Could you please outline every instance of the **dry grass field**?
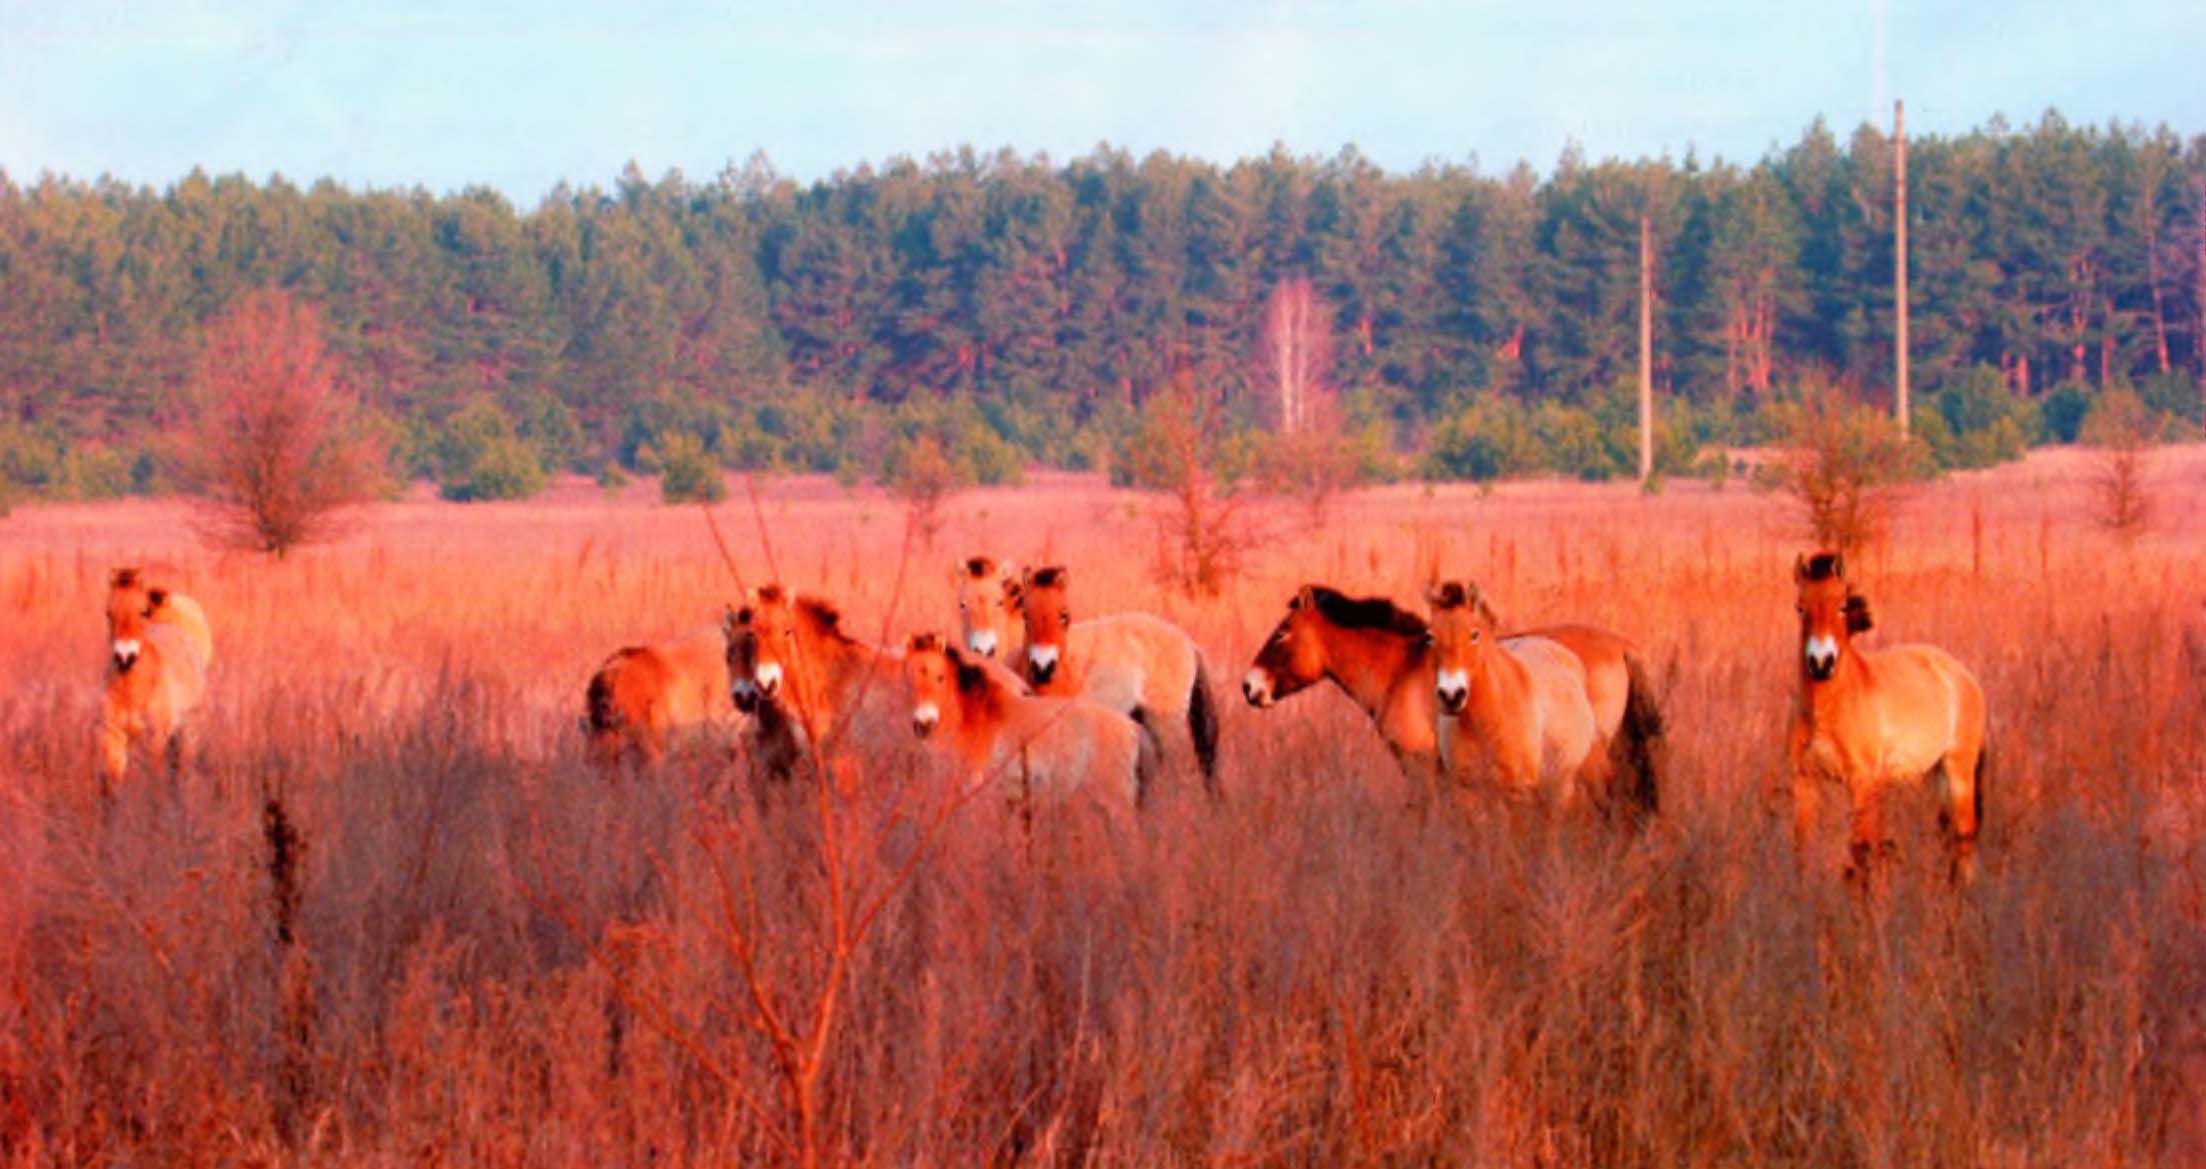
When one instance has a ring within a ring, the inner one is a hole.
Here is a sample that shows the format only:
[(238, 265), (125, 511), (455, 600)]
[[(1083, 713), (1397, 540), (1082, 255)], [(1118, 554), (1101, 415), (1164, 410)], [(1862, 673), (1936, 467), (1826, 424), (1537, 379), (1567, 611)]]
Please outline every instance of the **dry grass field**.
[[(1204, 645), (1223, 709), (1222, 805), (1208, 804), (1190, 773), (1169, 774), (1132, 838), (1042, 820), (1028, 839), (988, 802), (955, 803), (906, 743), (836, 768), (835, 782), (758, 788), (710, 741), (610, 779), (588, 766), (576, 725), (587, 675), (612, 648), (710, 623), (736, 589), (697, 512), (569, 484), (528, 505), (380, 504), (345, 541), (275, 561), (202, 552), (174, 503), (23, 507), (0, 523), (0, 1163), (11, 1165), (1350, 1164), (1612, 1166), (2201, 1165), (2206, 1151), (2206, 450), (2159, 456), (2156, 527), (2127, 547), (2089, 525), (2086, 455), (2056, 453), (1918, 490), (1888, 543), (1851, 564), (1879, 619), (1872, 644), (1937, 641), (1983, 678), (1994, 722), (1981, 879), (1963, 892), (1947, 886), (1927, 796), (1894, 810), (1901, 850), (1886, 899), (1860, 900), (1835, 875), (1844, 829), (1834, 811), (1808, 870), (1795, 865), (1784, 785), (1784, 722), (1796, 673), (1790, 566), (1802, 544), (1786, 501), (1740, 489), (1518, 484), (1494, 492), (1397, 486), (1344, 497), (1315, 532), (1284, 504), (1226, 596), (1192, 603), (1155, 585), (1143, 499), (1063, 477), (954, 497), (937, 545), (906, 554), (898, 505), (818, 481), (767, 483), (717, 512), (743, 577), (827, 594), (871, 638), (954, 624), (947, 565), (965, 552), (1070, 564), (1079, 613), (1148, 609), (1183, 624)], [(1638, 637), (1654, 667), (1670, 727), (1660, 820), (1630, 842), (1575, 824), (1511, 827), (1410, 812), (1405, 782), (1362, 714), (1329, 687), (1253, 712), (1234, 687), (1295, 586), (1308, 579), (1413, 602), (1431, 563), (1479, 580), (1513, 623), (1589, 619)], [(203, 601), (216, 629), (211, 698), (179, 780), (141, 771), (103, 808), (93, 762), (106, 569), (127, 561), (159, 566)]]

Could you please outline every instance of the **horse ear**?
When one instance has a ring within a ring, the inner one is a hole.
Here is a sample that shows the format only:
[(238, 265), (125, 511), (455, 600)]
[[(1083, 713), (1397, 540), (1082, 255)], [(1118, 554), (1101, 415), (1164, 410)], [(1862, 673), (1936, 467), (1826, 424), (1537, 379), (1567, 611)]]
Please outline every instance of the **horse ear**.
[(129, 588), (139, 582), (139, 569), (134, 566), (116, 567), (111, 571), (110, 582), (110, 588)]
[(1831, 574), (1834, 579), (1844, 580), (1845, 574), (1843, 555), (1839, 553), (1833, 553), (1831, 560)]
[(147, 594), (149, 612), (165, 604), (168, 598), (168, 590), (164, 588), (153, 588)]
[(1314, 586), (1305, 583), (1299, 589), (1295, 596), (1290, 600), (1289, 609), (1294, 610), (1314, 609), (1316, 604)]
[(1873, 628), (1873, 621), (1866, 598), (1859, 594), (1850, 594), (1847, 599), (1844, 608), (1847, 629), (1850, 634), (1866, 633)]
[(725, 636), (733, 636), (738, 630), (744, 619), (737, 611), (733, 605), (724, 603), (721, 624), (722, 630)]

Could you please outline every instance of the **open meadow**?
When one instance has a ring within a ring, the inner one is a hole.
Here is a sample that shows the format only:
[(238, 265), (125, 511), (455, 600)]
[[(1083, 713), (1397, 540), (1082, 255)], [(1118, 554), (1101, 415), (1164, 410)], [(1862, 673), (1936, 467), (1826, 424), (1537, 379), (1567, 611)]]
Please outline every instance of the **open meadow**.
[[(1192, 601), (1157, 583), (1149, 498), (1063, 475), (950, 497), (931, 548), (910, 537), (898, 502), (821, 479), (766, 481), (715, 510), (741, 578), (829, 596), (870, 640), (957, 626), (948, 568), (967, 553), (1071, 566), (1075, 613), (1157, 612), (1200, 642), (1223, 717), (1220, 803), (1178, 761), (1126, 837), (1040, 819), (1029, 837), (988, 801), (955, 801), (905, 735), (814, 782), (761, 786), (727, 755), (734, 719), (654, 767), (599, 773), (578, 730), (586, 678), (615, 647), (712, 625), (739, 590), (696, 507), (661, 507), (647, 482), (616, 498), (575, 480), (527, 504), (380, 503), (343, 540), (276, 559), (203, 551), (179, 502), (22, 506), (0, 523), (0, 1164), (320, 1165), (1059, 1164), (1786, 1166), (2206, 1165), (2206, 447), (2157, 455), (2154, 526), (2126, 545), (2088, 521), (2088, 454), (2060, 451), (1916, 488), (1886, 543), (1848, 559), (1878, 618), (1869, 645), (1935, 641), (1983, 680), (1993, 729), (1979, 879), (1949, 886), (1927, 795), (1899, 800), (1889, 894), (1865, 901), (1836, 875), (1846, 828), (1830, 798), (1816, 857), (1795, 865), (1784, 738), (1799, 654), (1790, 566), (1807, 545), (1788, 499), (1684, 481), (1651, 498), (1626, 485), (1386, 486), (1341, 496), (1317, 521), (1285, 501), (1252, 512), (1261, 539), (1220, 597)], [(1511, 624), (1591, 620), (1639, 641), (1667, 719), (1658, 817), (1641, 836), (1422, 811), (1367, 717), (1330, 685), (1255, 711), (1236, 692), (1246, 666), (1303, 581), (1417, 608), (1432, 568), (1479, 581)], [(141, 765), (103, 806), (94, 762), (108, 569), (142, 563), (201, 600), (215, 632), (209, 696), (177, 781)]]

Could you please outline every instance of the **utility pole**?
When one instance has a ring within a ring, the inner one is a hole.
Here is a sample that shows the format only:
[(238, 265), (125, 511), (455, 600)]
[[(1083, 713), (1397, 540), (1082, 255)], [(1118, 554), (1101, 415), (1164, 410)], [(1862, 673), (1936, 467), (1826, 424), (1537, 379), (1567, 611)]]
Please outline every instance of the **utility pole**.
[(1651, 238), (1649, 217), (1643, 213), (1640, 223), (1639, 308), (1639, 390), (1640, 447), (1639, 476), (1642, 486), (1649, 482), (1653, 473), (1652, 367), (1651, 332)]
[(1894, 276), (1896, 315), (1895, 353), (1896, 357), (1896, 414), (1901, 437), (1907, 437), (1910, 429), (1908, 262), (1907, 224), (1908, 212), (1904, 102), (1895, 99), (1894, 122), (1895, 157), (1895, 261)]
[(2194, 349), (2199, 365), (2199, 380), (2202, 405), (2206, 405), (2206, 182), (2201, 183), (2199, 272), (2198, 273), (2199, 329), (2194, 341)]

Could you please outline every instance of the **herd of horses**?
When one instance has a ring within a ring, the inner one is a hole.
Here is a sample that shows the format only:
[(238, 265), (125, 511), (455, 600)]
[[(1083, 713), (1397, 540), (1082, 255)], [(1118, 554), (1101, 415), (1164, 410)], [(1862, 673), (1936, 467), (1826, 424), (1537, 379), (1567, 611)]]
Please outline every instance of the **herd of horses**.
[[(736, 746), (768, 775), (788, 777), (817, 764), (851, 728), (908, 733), (956, 764), (974, 791), (1005, 783), (1028, 808), (1092, 799), (1121, 816), (1138, 814), (1168, 752), (1190, 758), (1208, 796), (1218, 798), (1219, 717), (1204, 656), (1192, 637), (1169, 621), (1136, 612), (1074, 620), (1068, 571), (1061, 565), (1018, 570), (977, 555), (952, 567), (959, 636), (920, 631), (899, 646), (879, 647), (847, 632), (833, 603), (770, 585), (754, 589), (717, 624), (672, 640), (617, 649), (587, 681), (582, 722), (593, 758), (606, 767), (658, 760), (678, 738), (738, 721)], [(1511, 807), (1582, 808), (1636, 829), (1657, 813), (1663, 716), (1639, 651), (1627, 637), (1589, 624), (1560, 624), (1510, 631), (1475, 582), (1443, 581), (1428, 586), (1424, 614), (1312, 583), (1297, 590), (1241, 681), (1244, 699), (1259, 710), (1329, 680), (1363, 710), (1421, 792), (1439, 791), (1472, 806), (1497, 798)], [(1872, 624), (1866, 600), (1847, 583), (1840, 555), (1824, 551), (1795, 560), (1798, 683), (1789, 736), (1797, 844), (1806, 856), (1824, 784), (1837, 780), (1850, 796), (1851, 875), (1889, 851), (1881, 808), (1895, 784), (1934, 782), (1955, 878), (1969, 877), (1981, 823), (1988, 722), (1983, 690), (1973, 675), (1947, 652), (1921, 644), (1871, 651), (1853, 644)], [(164, 755), (173, 774), (190, 719), (204, 700), (213, 642), (200, 605), (134, 567), (113, 571), (106, 605), (110, 645), (98, 733), (103, 793), (122, 779), (140, 748)]]

